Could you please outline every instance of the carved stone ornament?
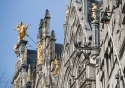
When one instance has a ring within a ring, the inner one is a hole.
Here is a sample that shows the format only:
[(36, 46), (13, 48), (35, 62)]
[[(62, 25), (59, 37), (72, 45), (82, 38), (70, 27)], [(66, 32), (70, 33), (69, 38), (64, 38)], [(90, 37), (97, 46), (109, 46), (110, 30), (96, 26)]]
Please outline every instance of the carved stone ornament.
[(59, 62), (56, 58), (54, 62), (55, 66), (55, 74), (58, 75), (59, 73)]
[(42, 62), (42, 43), (40, 42), (38, 42), (37, 50), (37, 54), (38, 64), (41, 64)]

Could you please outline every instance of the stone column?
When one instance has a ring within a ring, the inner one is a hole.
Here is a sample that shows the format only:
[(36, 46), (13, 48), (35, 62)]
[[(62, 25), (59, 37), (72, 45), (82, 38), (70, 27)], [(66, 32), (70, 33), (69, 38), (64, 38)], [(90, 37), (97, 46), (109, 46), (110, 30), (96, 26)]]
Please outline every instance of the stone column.
[[(92, 32), (92, 46), (99, 46), (99, 23), (97, 22), (91, 22)], [(98, 51), (92, 51), (92, 54), (98, 54)]]
[(99, 26), (98, 22), (91, 22), (92, 32), (92, 46), (98, 46), (99, 44)]
[(87, 8), (88, 10), (87, 6), (88, 0), (82, 0), (82, 11), (84, 19), (84, 22), (88, 22), (88, 13)]

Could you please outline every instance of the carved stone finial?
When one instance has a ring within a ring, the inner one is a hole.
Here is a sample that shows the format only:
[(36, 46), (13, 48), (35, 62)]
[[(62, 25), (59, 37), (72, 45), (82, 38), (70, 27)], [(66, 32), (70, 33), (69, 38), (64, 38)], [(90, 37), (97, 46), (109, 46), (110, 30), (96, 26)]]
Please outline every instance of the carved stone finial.
[(45, 17), (50, 17), (49, 11), (50, 10), (46, 9)]
[(55, 38), (55, 31), (53, 29), (51, 32), (51, 36), (54, 40)]

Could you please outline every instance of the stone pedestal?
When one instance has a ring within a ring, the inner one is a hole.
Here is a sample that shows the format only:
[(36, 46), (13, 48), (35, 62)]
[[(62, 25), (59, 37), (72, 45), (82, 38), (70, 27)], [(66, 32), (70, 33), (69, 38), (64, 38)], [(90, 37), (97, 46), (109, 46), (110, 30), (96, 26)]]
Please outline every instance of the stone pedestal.
[(99, 26), (98, 22), (91, 22), (92, 32), (92, 46), (98, 46), (99, 44)]
[[(91, 46), (94, 47), (100, 46), (99, 45), (99, 23), (97, 22), (93, 22), (95, 21), (91, 22), (92, 32), (92, 42)], [(93, 61), (94, 58), (95, 60), (95, 58), (98, 54), (99, 52), (94, 50), (91, 52), (91, 56), (92, 60), (89, 61), (95, 63), (97, 62)]]
[(22, 85), (24, 86), (26, 83), (26, 77), (27, 79), (26, 75), (27, 61), (24, 61), (24, 53), (26, 45), (28, 41), (22, 40), (18, 42), (17, 47), (17, 48), (19, 52), (19, 57), (21, 62), (22, 70), (23, 81)]

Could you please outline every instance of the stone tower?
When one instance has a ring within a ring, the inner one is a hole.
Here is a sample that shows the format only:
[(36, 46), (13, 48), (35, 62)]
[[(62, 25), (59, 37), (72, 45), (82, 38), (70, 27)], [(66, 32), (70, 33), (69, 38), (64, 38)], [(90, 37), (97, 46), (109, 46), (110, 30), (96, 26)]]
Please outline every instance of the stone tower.
[[(30, 75), (31, 71), (30, 73), (31, 70), (29, 70), (33, 67), (34, 61), (36, 58), (36, 51), (34, 50), (27, 50), (26, 45), (28, 41), (24, 40), (20, 40), (17, 44), (14, 50), (15, 50), (15, 52), (17, 56), (17, 60), (14, 72), (14, 74), (11, 84), (12, 82), (13, 88), (31, 88), (31, 82), (30, 77), (31, 79), (31, 73)], [(28, 66), (28, 65), (30, 65), (29, 69)]]
[[(62, 50), (62, 46), (61, 44), (57, 44), (55, 43), (56, 39), (55, 38), (55, 33), (53, 29), (50, 34), (50, 17), (51, 19), (49, 12), (48, 8), (45, 13), (45, 18), (40, 20), (40, 24), (38, 30), (37, 41), (38, 39), (37, 44), (37, 56), (36, 63), (34, 71), (33, 79), (33, 83), (32, 83), (33, 88), (55, 88), (55, 86), (58, 74), (57, 76), (55, 73), (56, 65), (55, 66), (54, 62), (56, 58), (55, 56), (57, 55), (59, 56), (61, 54)], [(59, 57), (57, 58), (58, 60), (59, 62)]]
[[(57, 80), (59, 69), (60, 57), (62, 50), (62, 44), (57, 44), (55, 43), (56, 39), (55, 38), (55, 33), (53, 29), (50, 34), (50, 16), (49, 11), (47, 8), (44, 19), (42, 19), (40, 20), (40, 24), (38, 29), (37, 42), (37, 50), (27, 50), (26, 45), (28, 41), (24, 40), (21, 40), (15, 45), (14, 50), (16, 54), (18, 59), (16, 64), (15, 69), (14, 76), (11, 83), (12, 83), (13, 87), (14, 88), (49, 88), (55, 88), (56, 82), (57, 84)], [(20, 26), (19, 24), (18, 28)]]

